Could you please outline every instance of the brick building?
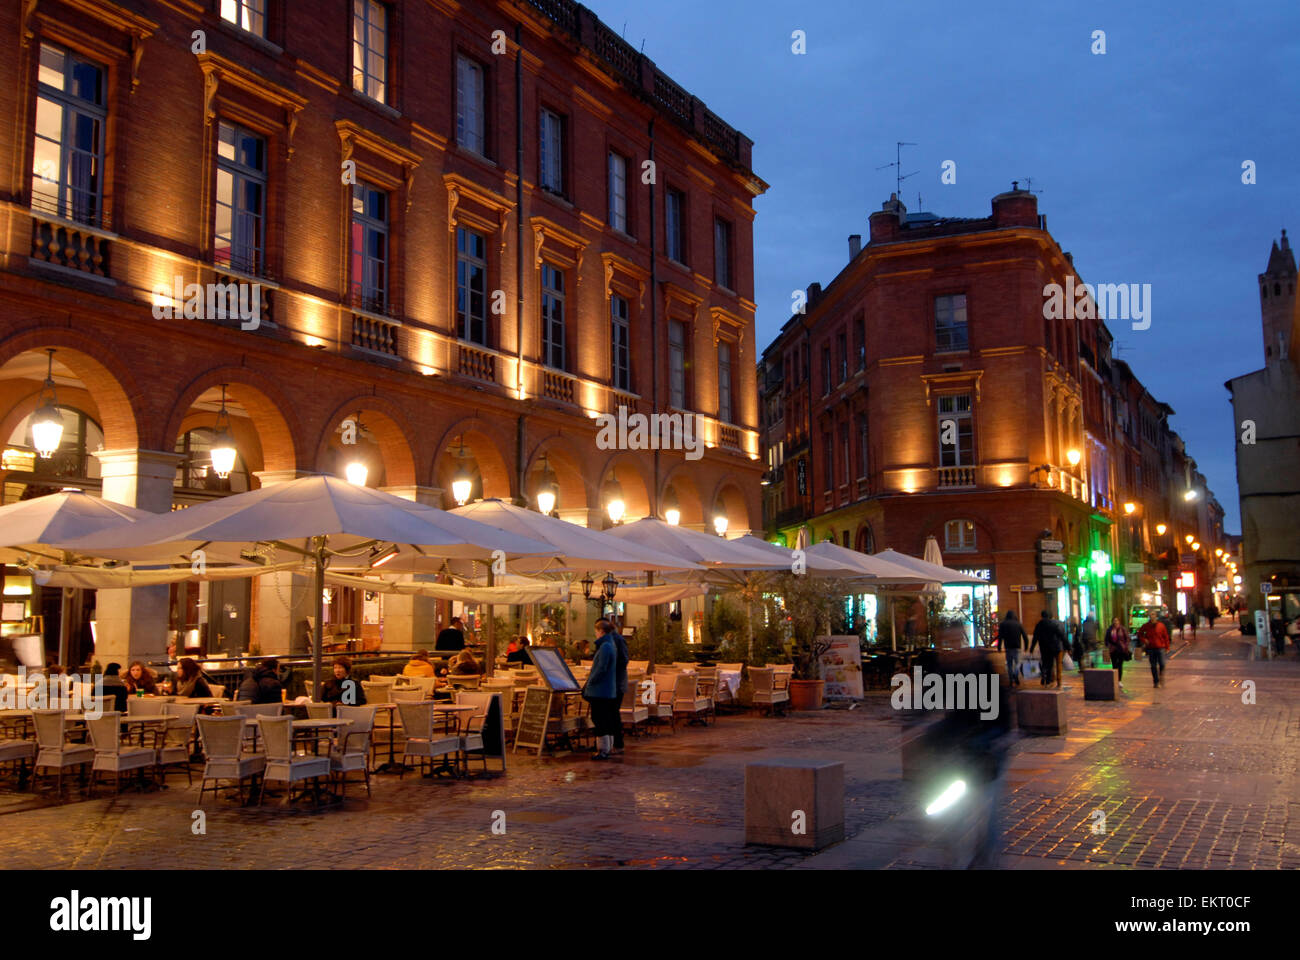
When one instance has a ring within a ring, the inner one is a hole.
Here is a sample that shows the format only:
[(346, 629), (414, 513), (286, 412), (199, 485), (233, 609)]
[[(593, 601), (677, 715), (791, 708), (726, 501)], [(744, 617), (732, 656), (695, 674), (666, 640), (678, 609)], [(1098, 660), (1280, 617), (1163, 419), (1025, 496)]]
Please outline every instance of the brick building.
[[(659, 513), (669, 497), (686, 523), (708, 529), (721, 513), (735, 532), (759, 527), (751, 202), (767, 186), (750, 171), (752, 144), (582, 7), (568, 0), (308, 4), (275, 0), (52, 0), (8, 5), (0, 14), (0, 103), (12, 122), (1, 139), (0, 417), (4, 503), (72, 484), (156, 512), (307, 473), (366, 466), (366, 482), (423, 502), (452, 507), (452, 479), (468, 474), (474, 497), (512, 498), (531, 504), (541, 476), (555, 475), (559, 515), (589, 525), (605, 523), (606, 500), (621, 495), (628, 519)], [(266, 653), (294, 647), (308, 584), (267, 575), (253, 584), (106, 592), (78, 597), (79, 624), (97, 615), (100, 654), (118, 658), (161, 654), (165, 628), (206, 628), (212, 650), (258, 641)], [(673, 452), (598, 450), (593, 417), (623, 407), (638, 413), (673, 409), (696, 413), (708, 448), (698, 462)], [(428, 641), (437, 627), (430, 600), (385, 600), (384, 644), (399, 648)], [(49, 458), (33, 451), (48, 369), (65, 428)], [(340, 590), (329, 622), (359, 624), (372, 618), (361, 598)], [(37, 614), (59, 603), (11, 569), (7, 583)], [(218, 477), (211, 453), (227, 421), (238, 455), (227, 477)], [(238, 290), (244, 314), (220, 313), (226, 290)]]
[[(988, 579), (993, 606), (1016, 606), (1012, 586), (1038, 584), (1036, 542), (1044, 530), (1065, 544), (1065, 584), (1048, 599), (1064, 617), (1091, 609), (1104, 618), (1146, 592), (1164, 591), (1171, 606), (1180, 602), (1156, 556), (1160, 547), (1145, 531), (1159, 523), (1173, 524), (1185, 485), (1199, 486), (1203, 517), (1193, 518), (1189, 500), (1179, 530), (1195, 519), (1202, 552), (1215, 544), (1213, 499), (1167, 426), (1172, 410), (1149, 396), (1126, 364), (1111, 357), (1112, 336), (1090, 296), (1062, 310), (1047, 309), (1045, 291), (1054, 283), (1065, 293), (1083, 287), (1071, 258), (1048, 233), (1033, 193), (1014, 188), (994, 198), (987, 218), (940, 218), (930, 213), (910, 214), (895, 196), (871, 216), (868, 243), (849, 237), (849, 262), (828, 286), (810, 285), (806, 310), (788, 321), (760, 360), (760, 402), (766, 457), (764, 516), (768, 533), (787, 542), (829, 539), (868, 553), (889, 547), (920, 556), (927, 536), (935, 536), (947, 563)], [(962, 601), (973, 618), (986, 615), (978, 589)], [(1127, 520), (1129, 541), (1118, 540), (1117, 521)]]

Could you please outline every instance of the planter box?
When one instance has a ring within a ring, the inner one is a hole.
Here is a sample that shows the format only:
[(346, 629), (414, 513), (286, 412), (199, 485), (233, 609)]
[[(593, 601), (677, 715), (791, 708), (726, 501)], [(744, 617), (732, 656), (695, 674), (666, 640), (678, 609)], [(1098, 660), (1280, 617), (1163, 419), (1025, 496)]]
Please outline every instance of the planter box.
[(844, 839), (844, 775), (842, 763), (823, 763), (794, 759), (776, 759), (745, 765), (745, 843), (817, 850)]
[(1118, 695), (1118, 676), (1114, 669), (1084, 669), (1083, 674), (1085, 700), (1116, 700)]
[(819, 680), (812, 681), (792, 679), (789, 684), (790, 702), (790, 708), (796, 710), (811, 710), (822, 709), (825, 685), (825, 681)]
[(1068, 730), (1066, 702), (1063, 691), (1053, 690), (1019, 690), (1016, 695), (1016, 708), (1019, 728), (1027, 733), (1039, 735), (1057, 736), (1064, 735)]

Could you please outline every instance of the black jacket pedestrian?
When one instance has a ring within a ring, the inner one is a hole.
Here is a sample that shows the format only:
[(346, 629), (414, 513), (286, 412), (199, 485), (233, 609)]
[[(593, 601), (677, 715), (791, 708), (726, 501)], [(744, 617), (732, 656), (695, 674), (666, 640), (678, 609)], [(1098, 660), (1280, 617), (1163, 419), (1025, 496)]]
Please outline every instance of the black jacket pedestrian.
[(1045, 616), (1040, 619), (1035, 627), (1029, 650), (1032, 653), (1036, 646), (1041, 650), (1044, 657), (1053, 657), (1065, 648), (1067, 642), (1064, 628), (1060, 622)]
[(275, 669), (265, 666), (261, 666), (246, 676), (239, 689), (236, 699), (249, 701), (256, 704), (282, 703), (282, 685)]
[(435, 650), (440, 652), (459, 651), (464, 649), (466, 645), (463, 630), (450, 626), (440, 631), (435, 642)]
[(616, 680), (618, 697), (622, 697), (626, 691), (628, 684), (628, 678), (629, 650), (624, 637), (617, 631), (611, 631), (611, 636), (614, 642), (616, 653)]
[(998, 639), (1000, 648), (1004, 651), (1014, 649), (1020, 649), (1022, 642), (1028, 643), (1029, 639), (1019, 619), (1015, 616), (1013, 610), (998, 626)]

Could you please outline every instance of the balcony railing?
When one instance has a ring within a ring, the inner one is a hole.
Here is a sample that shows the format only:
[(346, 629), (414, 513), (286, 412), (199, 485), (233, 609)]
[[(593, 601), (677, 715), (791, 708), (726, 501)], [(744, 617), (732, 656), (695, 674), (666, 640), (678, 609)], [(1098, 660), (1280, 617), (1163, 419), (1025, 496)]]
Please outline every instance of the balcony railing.
[(570, 404), (575, 403), (575, 378), (565, 373), (553, 370), (546, 369), (542, 370), (542, 395), (548, 399)]
[(973, 466), (938, 467), (938, 485), (940, 489), (970, 488), (976, 486), (976, 474), (977, 468)]
[(594, 48), (597, 55), (631, 82), (639, 86), (641, 82), (640, 75), (640, 57), (636, 49), (616, 34), (601, 22), (597, 21), (595, 28)]
[(728, 449), (741, 450), (741, 432), (739, 428), (728, 424), (719, 424), (718, 431), (718, 438), (719, 446)]
[(378, 317), (354, 313), (353, 317), (351, 342), (353, 346), (394, 357), (400, 356), (398, 332), (401, 324), (384, 320)]
[(493, 383), (497, 383), (496, 356), (489, 352), (478, 349), (461, 341), (458, 345), (457, 358), (457, 374), (473, 379)]
[(93, 227), (73, 223), (32, 209), (32, 228), (31, 259), (62, 268), (106, 279), (110, 278), (110, 235)]

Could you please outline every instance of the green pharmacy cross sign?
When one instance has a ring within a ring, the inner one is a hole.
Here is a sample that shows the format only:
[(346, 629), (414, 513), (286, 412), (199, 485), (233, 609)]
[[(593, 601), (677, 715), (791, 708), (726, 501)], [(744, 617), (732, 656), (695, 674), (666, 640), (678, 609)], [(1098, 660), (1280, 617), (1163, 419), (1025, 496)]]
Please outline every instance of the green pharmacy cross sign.
[(1094, 575), (1100, 578), (1105, 578), (1112, 568), (1112, 565), (1109, 557), (1103, 550), (1094, 550), (1091, 555), (1091, 562), (1090, 567)]

